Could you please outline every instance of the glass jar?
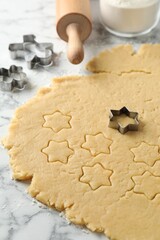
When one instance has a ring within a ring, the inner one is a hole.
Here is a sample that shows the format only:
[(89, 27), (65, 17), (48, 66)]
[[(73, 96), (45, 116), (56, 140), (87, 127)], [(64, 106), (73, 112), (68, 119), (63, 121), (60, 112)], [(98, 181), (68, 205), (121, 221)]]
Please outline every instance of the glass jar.
[(118, 36), (131, 37), (142, 35), (147, 33), (151, 31), (157, 24), (159, 20), (159, 18), (160, 0), (100, 0), (100, 6), (102, 23), (108, 31)]

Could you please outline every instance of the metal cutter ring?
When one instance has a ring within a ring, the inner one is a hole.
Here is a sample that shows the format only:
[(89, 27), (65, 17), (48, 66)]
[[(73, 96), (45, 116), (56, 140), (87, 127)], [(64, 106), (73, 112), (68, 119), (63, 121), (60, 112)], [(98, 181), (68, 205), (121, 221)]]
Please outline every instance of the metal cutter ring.
[(11, 91), (15, 89), (19, 90), (23, 90), (25, 87), (27, 83), (27, 75), (23, 72), (23, 68), (18, 66), (12, 65), (11, 65), (9, 69), (1, 68), (0, 69), (0, 89), (6, 91)]
[[(117, 129), (121, 134), (124, 134), (129, 131), (136, 131), (138, 130), (139, 122), (138, 118), (138, 114), (137, 112), (133, 112), (129, 111), (126, 107), (124, 107), (119, 110), (110, 110), (109, 121), (109, 125), (107, 125), (111, 128)], [(115, 120), (115, 116), (119, 116), (121, 115), (124, 114), (130, 118), (134, 119), (134, 124), (129, 124), (125, 126), (122, 126), (119, 122)]]
[(30, 35), (24, 35), (23, 38), (23, 42), (21, 43), (13, 43), (9, 45), (9, 49), (10, 55), (12, 59), (25, 59), (25, 60), (27, 63), (28, 68), (31, 69), (37, 66), (37, 65), (44, 66), (51, 66), (53, 63), (53, 54), (54, 56), (53, 48), (53, 44), (51, 43), (45, 42), (47, 43), (40, 43), (36, 42), (35, 38), (37, 38), (32, 34)]

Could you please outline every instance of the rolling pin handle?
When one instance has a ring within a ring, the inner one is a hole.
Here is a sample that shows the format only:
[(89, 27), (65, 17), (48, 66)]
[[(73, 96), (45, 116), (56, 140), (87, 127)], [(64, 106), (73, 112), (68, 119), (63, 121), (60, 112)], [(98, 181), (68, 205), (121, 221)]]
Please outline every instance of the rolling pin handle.
[(67, 55), (70, 62), (74, 64), (78, 64), (82, 61), (84, 57), (84, 53), (83, 44), (81, 38), (81, 34), (79, 25), (75, 23), (72, 23), (67, 26), (66, 32), (68, 36), (68, 46)]

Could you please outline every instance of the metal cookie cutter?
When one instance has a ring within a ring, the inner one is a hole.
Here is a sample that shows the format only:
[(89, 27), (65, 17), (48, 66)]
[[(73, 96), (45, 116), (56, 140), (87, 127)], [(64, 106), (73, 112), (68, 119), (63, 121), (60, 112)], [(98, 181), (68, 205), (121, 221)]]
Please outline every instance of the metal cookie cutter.
[(31, 35), (24, 35), (23, 38), (23, 43), (13, 43), (9, 45), (9, 49), (11, 58), (14, 59), (25, 59), (25, 60), (27, 63), (28, 68), (30, 69), (34, 68), (37, 65), (44, 66), (48, 66), (52, 65), (53, 61), (53, 44), (51, 43), (39, 43), (35, 41), (35, 35)]
[[(138, 118), (138, 114), (137, 112), (133, 112), (129, 111), (126, 107), (124, 107), (119, 110), (110, 110), (109, 121), (109, 127), (112, 128), (116, 129), (122, 134), (124, 134), (129, 131), (137, 131), (138, 129), (139, 123)], [(123, 126), (114, 118), (117, 116), (123, 115), (121, 114), (124, 114), (130, 118), (134, 119), (134, 124), (129, 124), (125, 126)]]
[(27, 75), (23, 72), (23, 68), (18, 66), (12, 65), (9, 69), (1, 68), (0, 69), (0, 89), (6, 91), (12, 91), (13, 89), (22, 90), (24, 89), (27, 83)]

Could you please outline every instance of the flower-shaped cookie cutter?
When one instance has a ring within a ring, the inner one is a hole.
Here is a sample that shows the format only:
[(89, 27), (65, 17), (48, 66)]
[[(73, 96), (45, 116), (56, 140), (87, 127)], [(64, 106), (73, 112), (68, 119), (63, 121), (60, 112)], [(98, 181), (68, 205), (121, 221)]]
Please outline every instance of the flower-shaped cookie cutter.
[(18, 66), (12, 65), (11, 65), (9, 69), (1, 68), (0, 69), (0, 89), (6, 91), (11, 91), (15, 89), (19, 90), (23, 90), (25, 87), (27, 83), (27, 75), (23, 72), (23, 68)]
[[(124, 134), (129, 131), (136, 131), (138, 130), (139, 122), (138, 118), (138, 114), (137, 112), (133, 112), (129, 111), (126, 107), (124, 107), (119, 110), (110, 110), (109, 121), (109, 125), (107, 125), (111, 128), (116, 129), (122, 134)], [(133, 124), (129, 124), (125, 126), (123, 126), (114, 118), (123, 114), (124, 114), (130, 118), (134, 119), (134, 123)]]
[(37, 65), (44, 66), (51, 66), (53, 62), (53, 54), (54, 56), (53, 48), (53, 44), (51, 43), (39, 43), (35, 41), (36, 36), (32, 34), (30, 35), (24, 35), (23, 38), (23, 43), (13, 43), (9, 45), (9, 49), (10, 55), (12, 59), (25, 59), (25, 60), (27, 63), (28, 68), (31, 69), (37, 66)]

